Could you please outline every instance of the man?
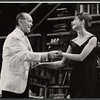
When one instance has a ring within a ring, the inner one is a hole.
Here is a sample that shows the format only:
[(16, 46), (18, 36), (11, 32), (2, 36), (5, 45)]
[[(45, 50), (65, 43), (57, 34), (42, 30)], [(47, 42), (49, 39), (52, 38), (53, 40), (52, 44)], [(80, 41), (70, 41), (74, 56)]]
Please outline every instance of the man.
[(4, 43), (3, 48), (3, 58), (1, 74), (1, 79), (2, 97), (5, 98), (28, 98), (28, 83), (29, 83), (28, 79), (30, 64), (33, 62), (39, 62), (42, 56), (43, 57), (48, 56), (48, 54), (47, 52), (41, 53), (32, 52), (32, 49), (28, 39), (26, 35), (25, 37), (25, 34), (29, 34), (31, 30), (32, 24), (33, 21), (31, 16), (27, 13), (19, 13), (16, 18), (16, 23), (17, 21), (16, 27), (13, 32), (10, 33), (7, 37)]

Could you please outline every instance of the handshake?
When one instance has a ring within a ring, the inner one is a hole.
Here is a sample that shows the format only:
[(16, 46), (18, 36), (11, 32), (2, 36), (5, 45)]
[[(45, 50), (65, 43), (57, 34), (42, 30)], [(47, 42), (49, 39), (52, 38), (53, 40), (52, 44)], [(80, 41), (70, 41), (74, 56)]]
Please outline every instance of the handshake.
[(62, 56), (62, 51), (49, 51), (48, 54), (48, 60), (50, 61), (54, 61), (61, 60), (63, 55)]

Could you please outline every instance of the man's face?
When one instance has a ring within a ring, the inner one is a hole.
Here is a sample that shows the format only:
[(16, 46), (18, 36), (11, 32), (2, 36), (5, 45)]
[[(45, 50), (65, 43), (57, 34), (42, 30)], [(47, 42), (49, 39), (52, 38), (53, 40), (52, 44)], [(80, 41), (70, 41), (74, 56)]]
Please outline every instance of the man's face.
[(33, 23), (32, 17), (30, 15), (26, 15), (24, 20), (22, 20), (21, 27), (21, 29), (24, 33), (29, 34), (31, 30), (32, 25), (33, 26), (32, 22)]

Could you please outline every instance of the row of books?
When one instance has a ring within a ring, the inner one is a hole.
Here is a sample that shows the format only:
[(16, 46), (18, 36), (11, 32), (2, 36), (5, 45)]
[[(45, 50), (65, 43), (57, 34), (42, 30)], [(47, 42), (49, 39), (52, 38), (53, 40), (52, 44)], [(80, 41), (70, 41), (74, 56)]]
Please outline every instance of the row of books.
[(84, 4), (86, 3), (82, 4), (79, 4), (79, 12), (88, 12), (90, 14), (100, 14), (100, 4), (98, 3), (90, 4), (92, 3), (88, 4)]

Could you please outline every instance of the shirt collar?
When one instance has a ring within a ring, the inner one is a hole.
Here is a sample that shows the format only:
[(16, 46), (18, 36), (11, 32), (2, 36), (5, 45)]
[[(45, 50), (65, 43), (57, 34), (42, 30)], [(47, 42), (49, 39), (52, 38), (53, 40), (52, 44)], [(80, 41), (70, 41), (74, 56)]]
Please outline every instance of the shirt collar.
[(21, 37), (25, 36), (24, 32), (20, 30), (20, 29), (16, 27), (15, 30), (17, 33), (17, 34), (23, 36)]

